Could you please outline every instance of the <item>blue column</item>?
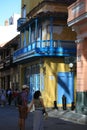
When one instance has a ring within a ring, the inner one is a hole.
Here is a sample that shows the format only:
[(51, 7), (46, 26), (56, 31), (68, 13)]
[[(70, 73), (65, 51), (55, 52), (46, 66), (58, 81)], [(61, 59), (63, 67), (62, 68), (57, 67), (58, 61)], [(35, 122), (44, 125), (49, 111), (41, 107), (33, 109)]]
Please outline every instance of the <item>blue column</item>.
[(31, 26), (29, 24), (29, 45), (31, 42)]
[(24, 48), (26, 45), (26, 29), (24, 32)]
[(50, 54), (53, 54), (53, 17), (50, 17)]
[(37, 40), (37, 36), (38, 30), (37, 19), (35, 21), (35, 40)]

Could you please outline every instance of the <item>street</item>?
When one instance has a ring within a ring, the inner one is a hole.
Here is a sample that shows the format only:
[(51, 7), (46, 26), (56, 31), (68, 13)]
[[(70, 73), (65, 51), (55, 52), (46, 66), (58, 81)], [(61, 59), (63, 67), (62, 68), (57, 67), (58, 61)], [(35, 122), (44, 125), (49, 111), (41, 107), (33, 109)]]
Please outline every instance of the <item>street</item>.
[[(18, 109), (14, 106), (10, 106), (6, 105), (8, 106), (2, 107), (0, 105), (0, 130), (19, 130), (18, 125)], [(49, 119), (44, 120), (44, 129), (47, 130), (71, 130), (75, 129), (84, 130), (82, 129), (87, 130), (87, 125), (85, 125), (77, 124), (62, 120), (58, 118), (50, 117), (47, 118)], [(33, 112), (30, 112), (26, 121), (26, 130), (32, 130), (33, 116)]]

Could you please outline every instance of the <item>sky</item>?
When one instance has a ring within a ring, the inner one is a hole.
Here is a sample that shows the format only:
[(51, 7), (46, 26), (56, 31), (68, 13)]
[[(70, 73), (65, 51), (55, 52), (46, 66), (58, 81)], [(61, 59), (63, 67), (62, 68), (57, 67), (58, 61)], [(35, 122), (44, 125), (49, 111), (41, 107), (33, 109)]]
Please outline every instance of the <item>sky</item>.
[(0, 0), (0, 26), (3, 26), (5, 21), (6, 20), (7, 20), (12, 16), (14, 15), (12, 14), (21, 14), (21, 0)]

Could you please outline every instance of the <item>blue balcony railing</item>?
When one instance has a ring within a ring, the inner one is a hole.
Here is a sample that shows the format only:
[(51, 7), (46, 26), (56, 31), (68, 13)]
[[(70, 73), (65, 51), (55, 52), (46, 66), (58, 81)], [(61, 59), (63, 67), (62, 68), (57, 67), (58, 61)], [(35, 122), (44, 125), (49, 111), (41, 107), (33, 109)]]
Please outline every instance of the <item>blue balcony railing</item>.
[(13, 56), (13, 60), (15, 63), (15, 60), (20, 59), (20, 60), (25, 58), (26, 60), (27, 56), (29, 59), (29, 56), (33, 55), (34, 56), (68, 56), (72, 55), (72, 56), (76, 54), (76, 44), (74, 42), (70, 41), (53, 40), (52, 40), (43, 40), (39, 41), (36, 41), (23, 48), (20, 49), (14, 52)]

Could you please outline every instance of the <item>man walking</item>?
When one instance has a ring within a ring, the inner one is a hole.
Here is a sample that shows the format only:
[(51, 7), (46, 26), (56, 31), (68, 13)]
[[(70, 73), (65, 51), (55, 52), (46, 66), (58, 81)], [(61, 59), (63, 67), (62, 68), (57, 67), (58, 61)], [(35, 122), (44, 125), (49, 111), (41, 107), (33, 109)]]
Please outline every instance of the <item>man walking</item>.
[(25, 130), (25, 120), (27, 117), (28, 112), (28, 108), (27, 103), (28, 105), (28, 99), (29, 87), (27, 85), (23, 85), (22, 87), (22, 91), (23, 92), (19, 93), (18, 98), (18, 103), (19, 117), (19, 126), (20, 130)]

